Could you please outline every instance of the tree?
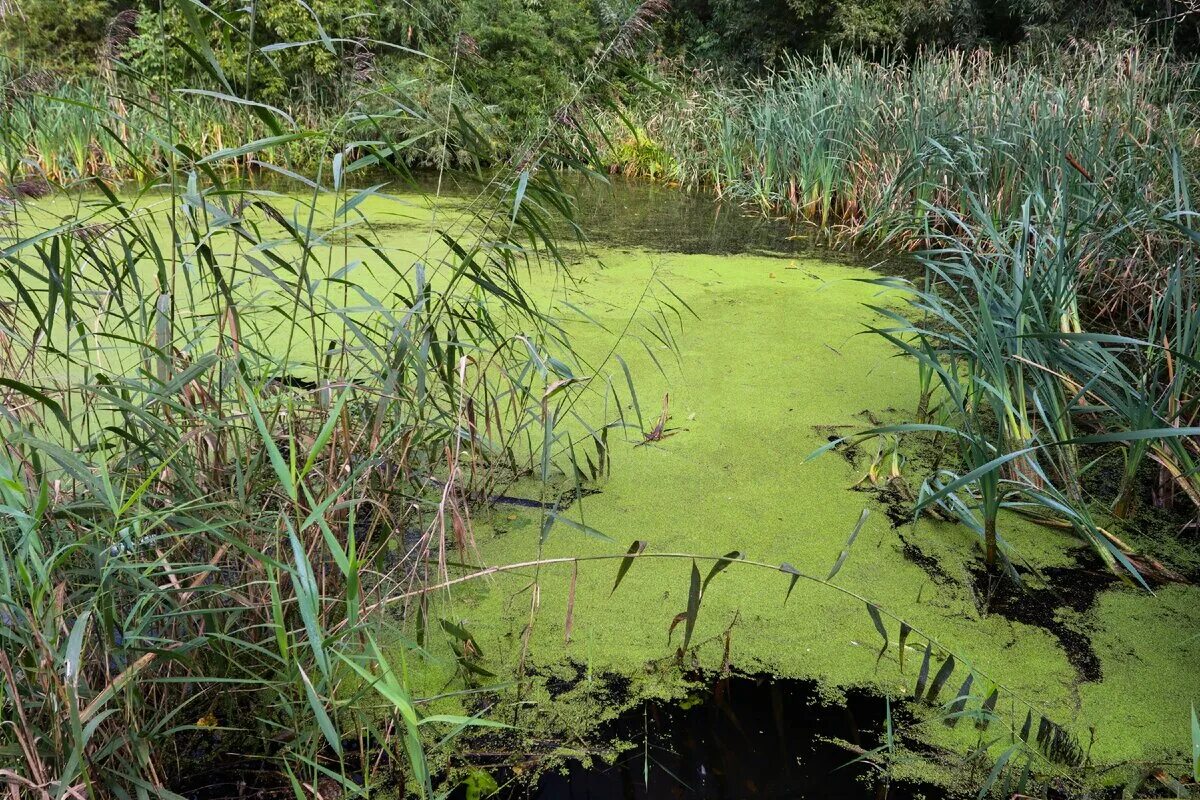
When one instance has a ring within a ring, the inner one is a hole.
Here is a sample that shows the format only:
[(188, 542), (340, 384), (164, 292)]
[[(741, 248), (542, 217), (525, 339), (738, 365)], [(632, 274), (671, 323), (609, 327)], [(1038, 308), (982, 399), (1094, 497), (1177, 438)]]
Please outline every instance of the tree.
[[(262, 101), (285, 104), (304, 95), (311, 98), (340, 88), (342, 78), (354, 69), (356, 56), (375, 47), (370, 41), (392, 37), (396, 17), (394, 0), (253, 0), (208, 0), (204, 12), (185, 2), (168, 2), (160, 15), (157, 0), (143, 0), (137, 35), (129, 48), (129, 62), (146, 74), (167, 74), (177, 83), (203, 83), (210, 70), (175, 41), (197, 39), (193, 27), (204, 32), (217, 66), (231, 86)], [(253, 43), (244, 33), (253, 29)]]
[(1064, 42), (1070, 38), (1086, 38), (1143, 25), (1161, 41), (1174, 43), (1182, 52), (1196, 45), (1197, 14), (1183, 0), (1103, 0), (1082, 4), (1074, 0), (825, 0), (676, 0), (675, 22), (668, 32), (667, 45), (671, 50), (743, 69), (774, 65), (786, 53), (814, 55), (826, 47), (873, 51), (911, 52), (920, 46), (1003, 46), (1016, 44), (1033, 36)]
[(129, 4), (105, 0), (20, 0), (6, 9), (7, 13), (0, 15), (0, 43), (9, 56), (27, 62), (35, 62), (46, 68), (86, 73), (95, 72), (98, 68), (100, 50), (109, 31), (110, 22)]
[(589, 57), (595, 53), (598, 41), (598, 22), (589, 0), (472, 0), (465, 4), (458, 25), (465, 36), (458, 40), (459, 56), (466, 56), (461, 72), (483, 102), (496, 106), (504, 117), (517, 126), (525, 125), (531, 118), (544, 114), (566, 98), (582, 72)]

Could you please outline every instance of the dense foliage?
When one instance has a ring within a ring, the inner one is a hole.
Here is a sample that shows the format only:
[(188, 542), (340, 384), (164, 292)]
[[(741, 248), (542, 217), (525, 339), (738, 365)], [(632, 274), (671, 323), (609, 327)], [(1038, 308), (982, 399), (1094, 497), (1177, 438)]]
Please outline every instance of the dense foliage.
[(906, 53), (922, 46), (980, 46), (1009, 45), (1031, 40), (1062, 42), (1070, 38), (1090, 37), (1115, 30), (1147, 27), (1164, 42), (1186, 48), (1195, 47), (1196, 23), (1183, 3), (1112, 0), (1085, 4), (1062, 0), (1032, 4), (1015, 0), (834, 0), (680, 0), (668, 42), (677, 50), (718, 62), (733, 61), (743, 68), (776, 63), (786, 54), (818, 55), (824, 47), (872, 52), (882, 48)]
[[(557, 425), (586, 383), (565, 333), (531, 301), (518, 276), (533, 265), (561, 265), (558, 218), (571, 206), (541, 159), (578, 146), (547, 120), (539, 128), (539, 146), (486, 185), (470, 208), (425, 196), (419, 230), (401, 249), (375, 226), (410, 209), (423, 190), (391, 156), (401, 149), (389, 132), (440, 122), (436, 138), (477, 161), (487, 158), (466, 117), (425, 105), (437, 77), (411, 81), (419, 93), (360, 74), (339, 84), (341, 71), (371, 69), (339, 52), (368, 34), (343, 3), (259, 2), (249, 17), (236, 4), (181, 1), (128, 21), (127, 65), (52, 86), (31, 85), (21, 64), (6, 63), (7, 109), (0, 122), (5, 192), (0, 209), (0, 374), (0, 699), (7, 722), (0, 734), (4, 787), (29, 797), (175, 797), (235, 750), (274, 763), (258, 792), (341, 783), (349, 795), (396, 783), (430, 797), (433, 759), (474, 717), (433, 713), (413, 698), (406, 659), (426, 660), (423, 647), (404, 647), (392, 610), (423, 605), (411, 591), (472, 556), (471, 499), (518, 475), (567, 475), (576, 452), (604, 464), (604, 421), (583, 441)], [(277, 106), (303, 74), (322, 111), (293, 116)], [(300, 192), (289, 196), (249, 186), (241, 177), (249, 167), (288, 176)], [(366, 170), (389, 173), (411, 196), (349, 187)], [(47, 204), (22, 202), (83, 178), (98, 178), (86, 200), (68, 189)], [(211, 728), (238, 728), (214, 748)], [(343, 741), (351, 730), (363, 746), (352, 754)], [(429, 62), (429, 54), (407, 52), (406, 61)]]
[(317, 103), (323, 95), (346, 84), (352, 77), (359, 54), (397, 36), (396, 16), (370, 0), (314, 0), (303, 5), (285, 0), (255, 0), (251, 16), (245, 3), (229, 0), (209, 4), (203, 13), (190, 5), (167, 4), (161, 11), (152, 3), (137, 10), (136, 32), (122, 49), (130, 66), (139, 73), (175, 84), (213, 82), (207, 65), (198, 63), (176, 42), (195, 41), (209, 46), (206, 54), (229, 76), (243, 76), (253, 47), (261, 48), (276, 43), (297, 43), (293, 46), (260, 55), (246, 81), (254, 85), (235, 87), (268, 102), (289, 105), (306, 98)]
[[(268, 0), (247, 3), (225, 0), (208, 4), (204, 22), (212, 57), (228, 69), (246, 61), (248, 43), (319, 43), (272, 51), (269, 64), (254, 72), (258, 93), (284, 105), (341, 91), (365, 61), (411, 76), (414, 66), (399, 56), (417, 49), (429, 58), (419, 74), (448, 81), (452, 73), (465, 81), (483, 102), (497, 107), (517, 128), (534, 114), (556, 106), (602, 45), (639, 5), (631, 0), (425, 0), (416, 3), (399, 0), (314, 0), (308, 3)], [(1177, 0), (1105, 0), (1083, 6), (1063, 0), (1042, 3), (996, 0), (922, 2), (916, 0), (677, 0), (656, 36), (660, 54), (735, 71), (754, 71), (764, 66), (778, 66), (786, 55), (818, 55), (825, 48), (873, 53), (911, 52), (922, 46), (1003, 46), (1035, 41), (1059, 42), (1130, 30), (1186, 53), (1197, 46), (1197, 15)], [(177, 53), (164, 56), (164, 44), (196, 33), (198, 12), (150, 0), (82, 0), (65, 5), (48, 0), (15, 0), (0, 21), (0, 44), (10, 57), (72, 75), (93, 73), (118, 51), (149, 75), (172, 69), (174, 78), (195, 81), (200, 68)], [(136, 35), (124, 37), (116, 20), (123, 14), (136, 14)]]

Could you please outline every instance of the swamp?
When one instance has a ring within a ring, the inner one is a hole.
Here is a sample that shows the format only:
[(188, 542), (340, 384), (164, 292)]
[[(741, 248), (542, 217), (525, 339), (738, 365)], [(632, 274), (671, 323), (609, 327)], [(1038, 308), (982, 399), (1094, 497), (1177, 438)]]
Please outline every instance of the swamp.
[(0, 0), (0, 788), (14, 798), (468, 798), (1151, 798), (1200, 796), (1200, 219), (1190, 198), (1200, 154), (1200, 8), (1184, 2), (1020, 3), (1001, 0), (676, 0)]

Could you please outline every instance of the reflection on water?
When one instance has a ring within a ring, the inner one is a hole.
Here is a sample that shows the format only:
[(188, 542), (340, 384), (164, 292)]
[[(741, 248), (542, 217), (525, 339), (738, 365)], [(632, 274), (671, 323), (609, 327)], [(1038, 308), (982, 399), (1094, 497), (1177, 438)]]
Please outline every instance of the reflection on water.
[(607, 183), (594, 182), (577, 186), (581, 224), (586, 234), (599, 245), (622, 248), (639, 248), (692, 254), (795, 253), (811, 249), (800, 234), (800, 230), (785, 220), (765, 217), (732, 204), (715, 202), (709, 195), (682, 191), (645, 182), (616, 178)]
[(688, 703), (672, 705), (651, 702), (625, 713), (603, 735), (635, 744), (612, 765), (584, 769), (577, 762), (564, 773), (550, 772), (535, 785), (510, 788), (506, 795), (513, 800), (739, 800), (743, 798), (832, 798), (890, 800), (941, 797), (943, 793), (931, 787), (889, 783), (879, 780), (879, 771), (864, 760), (849, 764), (859, 753), (879, 747), (884, 738), (886, 706), (882, 698), (850, 692), (844, 704), (820, 703), (815, 684), (806, 681), (738, 677), (720, 680), (711, 691)]

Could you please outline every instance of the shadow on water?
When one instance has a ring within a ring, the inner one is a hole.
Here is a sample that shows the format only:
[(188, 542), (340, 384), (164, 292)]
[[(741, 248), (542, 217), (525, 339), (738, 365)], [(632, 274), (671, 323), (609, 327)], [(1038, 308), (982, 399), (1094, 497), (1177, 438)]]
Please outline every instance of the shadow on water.
[(575, 187), (581, 227), (593, 242), (606, 247), (642, 249), (665, 252), (724, 255), (748, 253), (791, 254), (812, 251), (799, 228), (785, 220), (754, 213), (735, 204), (717, 202), (708, 194), (684, 191), (647, 182), (616, 177), (607, 182), (582, 182)]
[(814, 682), (755, 677), (736, 677), (720, 680), (709, 692), (678, 705), (652, 701), (627, 712), (601, 732), (606, 739), (632, 743), (613, 765), (598, 763), (589, 769), (574, 761), (564, 772), (548, 772), (533, 786), (510, 785), (500, 796), (508, 800), (728, 800), (744, 798), (832, 798), (890, 800), (944, 797), (940, 790), (923, 785), (887, 783), (879, 779), (879, 770), (864, 761), (849, 764), (858, 753), (879, 747), (884, 737), (886, 708), (883, 698), (863, 693), (848, 693), (844, 703), (822, 703)]
[[(619, 176), (602, 178), (566, 173), (559, 175), (560, 184), (575, 200), (575, 221), (591, 245), (616, 249), (633, 249), (689, 254), (731, 255), (745, 253), (784, 255), (812, 254), (818, 251), (806, 234), (812, 231), (789, 219), (768, 215), (735, 203), (719, 201), (707, 192), (687, 191), (649, 181)], [(440, 193), (443, 197), (472, 202), (481, 191), (495, 191), (495, 185), (462, 175), (446, 175), (440, 185), (435, 172), (417, 171), (410, 188), (393, 182), (384, 191), (403, 192), (407, 187), (429, 196)], [(364, 186), (388, 179), (376, 173), (370, 178), (360, 178)], [(559, 231), (562, 242), (572, 239), (571, 230), (564, 225)], [(821, 251), (823, 255), (842, 261), (847, 255)], [(266, 184), (270, 186), (274, 179), (267, 177)]]
[[(758, 207), (720, 200), (707, 191), (686, 191), (676, 187), (623, 176), (585, 177), (577, 173), (559, 173), (559, 184), (575, 201), (574, 220), (589, 246), (623, 251), (635, 249), (666, 253), (724, 255), (748, 254), (821, 259), (828, 262), (874, 267), (882, 272), (912, 279), (920, 275), (910, 258), (829, 247), (811, 225), (789, 217), (763, 213)], [(499, 193), (504, 183), (493, 180), (494, 176), (450, 173), (440, 177), (432, 170), (415, 170), (410, 181), (399, 181), (381, 170), (359, 173), (347, 188), (351, 191), (377, 186), (384, 195), (403, 196), (417, 193), (431, 200), (436, 196), (471, 205), (475, 210), (506, 205)], [(308, 196), (303, 187), (272, 174), (255, 174), (253, 187)], [(376, 231), (385, 235), (388, 228), (425, 227), (424, 219), (414, 218), (406, 221), (377, 222)], [(574, 238), (575, 231), (564, 224), (558, 229), (560, 245)], [(451, 209), (449, 217), (464, 222), (474, 215), (455, 216), (459, 213)], [(475, 205), (481, 195), (490, 199)], [(475, 219), (490, 218), (486, 213)]]

